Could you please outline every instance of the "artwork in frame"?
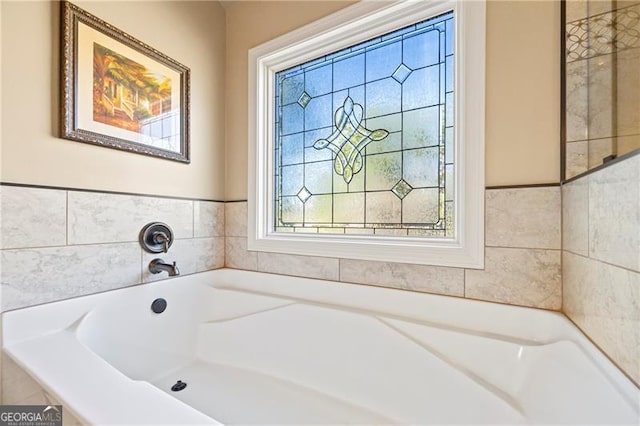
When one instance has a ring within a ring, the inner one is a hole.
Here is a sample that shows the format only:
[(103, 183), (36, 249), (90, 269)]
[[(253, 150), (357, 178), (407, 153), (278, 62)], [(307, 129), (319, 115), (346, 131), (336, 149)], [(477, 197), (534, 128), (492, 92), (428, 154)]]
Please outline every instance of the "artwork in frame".
[(189, 100), (190, 70), (185, 66), (73, 4), (65, 1), (61, 3), (62, 51), (62, 106), (61, 129), (63, 138), (186, 163), (190, 163), (189, 140)]

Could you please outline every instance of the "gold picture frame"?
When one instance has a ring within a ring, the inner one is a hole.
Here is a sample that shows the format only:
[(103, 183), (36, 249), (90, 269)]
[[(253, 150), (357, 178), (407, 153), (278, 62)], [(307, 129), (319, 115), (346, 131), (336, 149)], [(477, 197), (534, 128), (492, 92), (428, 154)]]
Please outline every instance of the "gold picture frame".
[(62, 66), (61, 99), (62, 106), (61, 127), (61, 136), (67, 139), (186, 163), (190, 162), (189, 138), (190, 134), (190, 69), (173, 59), (69, 2), (63, 1), (61, 5)]

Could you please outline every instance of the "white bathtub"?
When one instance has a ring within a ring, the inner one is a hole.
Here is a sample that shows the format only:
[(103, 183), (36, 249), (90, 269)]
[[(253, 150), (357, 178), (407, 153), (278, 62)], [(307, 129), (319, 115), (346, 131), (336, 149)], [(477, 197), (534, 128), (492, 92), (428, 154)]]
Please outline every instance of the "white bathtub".
[[(383, 423), (442, 424), (535, 424), (564, 423), (639, 424), (640, 391), (562, 315), (544, 311), (387, 289), (232, 270), (219, 270), (5, 313), (3, 319), (5, 351), (45, 389), (83, 422), (95, 424), (304, 424), (379, 424)], [(155, 315), (149, 307), (155, 298), (167, 299), (167, 310)], [(173, 392), (169, 389), (178, 380), (188, 383), (185, 390)]]

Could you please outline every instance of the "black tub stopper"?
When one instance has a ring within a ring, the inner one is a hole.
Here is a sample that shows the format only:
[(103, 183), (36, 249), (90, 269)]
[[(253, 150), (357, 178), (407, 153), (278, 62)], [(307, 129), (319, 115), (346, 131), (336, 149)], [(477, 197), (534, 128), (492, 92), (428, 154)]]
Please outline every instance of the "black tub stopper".
[(166, 300), (162, 298), (158, 298), (153, 301), (151, 305), (151, 309), (154, 313), (159, 314), (165, 311), (167, 304)]
[(178, 380), (171, 388), (171, 390), (175, 392), (180, 391), (186, 388), (187, 386), (187, 384), (186, 383), (181, 381), (182, 380)]

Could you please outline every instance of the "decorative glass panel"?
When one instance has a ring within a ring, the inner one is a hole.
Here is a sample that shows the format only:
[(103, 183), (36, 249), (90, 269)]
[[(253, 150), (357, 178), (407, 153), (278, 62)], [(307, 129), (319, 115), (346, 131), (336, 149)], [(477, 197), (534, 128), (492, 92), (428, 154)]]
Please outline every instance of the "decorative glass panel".
[(296, 232), (454, 237), (453, 216), (455, 199), (453, 90), (454, 86), (453, 13), (449, 12), (283, 71), (276, 73), (275, 180), (275, 228), (277, 232)]

